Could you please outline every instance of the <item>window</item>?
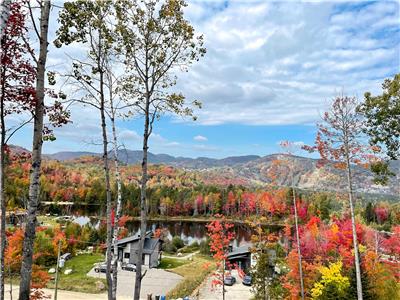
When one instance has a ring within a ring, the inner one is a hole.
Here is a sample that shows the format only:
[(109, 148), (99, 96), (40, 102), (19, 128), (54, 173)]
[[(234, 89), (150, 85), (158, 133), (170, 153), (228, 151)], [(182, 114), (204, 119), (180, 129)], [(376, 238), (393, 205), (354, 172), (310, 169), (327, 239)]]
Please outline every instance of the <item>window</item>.
[(130, 253), (126, 252), (124, 254), (124, 258), (127, 259), (131, 258), (130, 257)]

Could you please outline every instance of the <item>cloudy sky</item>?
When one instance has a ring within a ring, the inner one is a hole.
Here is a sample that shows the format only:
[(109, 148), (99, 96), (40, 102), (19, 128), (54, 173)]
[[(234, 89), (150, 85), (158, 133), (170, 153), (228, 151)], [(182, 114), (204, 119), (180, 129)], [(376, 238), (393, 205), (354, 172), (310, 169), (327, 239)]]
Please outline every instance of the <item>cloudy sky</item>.
[[(204, 34), (207, 51), (206, 57), (190, 69), (189, 73), (179, 74), (178, 90), (183, 92), (188, 99), (199, 99), (203, 104), (203, 109), (196, 111), (198, 118), (196, 122), (179, 118), (165, 117), (156, 124), (150, 145), (150, 152), (193, 157), (203, 156), (220, 157), (235, 155), (256, 154), (263, 155), (279, 151), (278, 142), (284, 139), (312, 144), (315, 134), (315, 124), (331, 98), (340, 93), (357, 96), (361, 101), (365, 92), (379, 93), (383, 79), (391, 77), (400, 70), (400, 40), (399, 1), (356, 2), (335, 1), (331, 2), (315, 1), (306, 2), (292, 1), (232, 1), (190, 0), (185, 14), (198, 32)], [(72, 107), (72, 123), (56, 131), (57, 141), (45, 144), (44, 153), (50, 153), (66, 150), (100, 151), (100, 147), (92, 144), (100, 138), (98, 113), (82, 107)], [(119, 135), (126, 148), (140, 150), (142, 119), (118, 122)], [(69, 61), (62, 53), (50, 50), (49, 66), (59, 66)], [(12, 142), (30, 148), (30, 129), (26, 128)], [(54, 35), (57, 26), (57, 13), (53, 12), (52, 30)]]

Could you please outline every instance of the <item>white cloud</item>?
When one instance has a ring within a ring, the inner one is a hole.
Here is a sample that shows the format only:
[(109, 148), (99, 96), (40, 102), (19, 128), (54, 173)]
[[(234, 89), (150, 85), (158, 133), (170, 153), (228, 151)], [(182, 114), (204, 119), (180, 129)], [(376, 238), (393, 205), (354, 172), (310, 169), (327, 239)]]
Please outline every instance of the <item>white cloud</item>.
[(196, 135), (198, 136), (194, 136), (193, 139), (196, 141), (200, 141), (200, 142), (204, 141), (208, 141), (207, 137), (200, 135)]
[[(301, 124), (314, 122), (320, 117), (318, 112), (325, 109), (326, 100), (336, 95), (336, 91), (344, 90), (345, 93), (362, 97), (365, 91), (379, 92), (384, 78), (391, 76), (399, 70), (400, 45), (398, 29), (399, 5), (396, 1), (372, 2), (315, 1), (315, 3), (301, 2), (230, 1), (226, 4), (191, 0), (187, 9), (188, 15), (198, 32), (204, 33), (208, 52), (205, 57), (186, 74), (179, 74), (178, 87), (190, 99), (198, 99), (203, 102), (203, 109), (196, 112), (200, 124), (208, 125), (230, 123), (258, 125), (285, 124)], [(202, 8), (194, 18), (190, 12), (198, 7)]]

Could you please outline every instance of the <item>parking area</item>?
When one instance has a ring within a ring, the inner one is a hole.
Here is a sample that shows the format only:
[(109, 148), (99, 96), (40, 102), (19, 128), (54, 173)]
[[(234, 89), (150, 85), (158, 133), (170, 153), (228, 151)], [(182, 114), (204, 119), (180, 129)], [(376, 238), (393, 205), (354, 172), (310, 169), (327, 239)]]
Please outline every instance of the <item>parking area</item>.
[[(146, 274), (142, 281), (141, 295), (141, 299), (148, 299), (145, 297), (149, 294), (156, 295), (166, 295), (168, 291), (172, 290), (182, 279), (182, 277), (174, 273), (170, 272), (161, 269), (151, 268), (153, 269), (148, 269)], [(117, 293), (118, 297), (128, 298), (126, 297), (132, 298), (133, 296), (135, 281), (135, 277), (136, 273), (130, 271), (118, 270), (118, 286)], [(105, 273), (96, 273), (93, 268), (88, 274), (88, 276), (99, 278), (105, 278)]]
[[(231, 286), (225, 286), (225, 298), (231, 300), (246, 300), (251, 299), (252, 295), (251, 291), (251, 287), (243, 285), (241, 280), (236, 271), (232, 271), (232, 275), (236, 278), (236, 283)], [(206, 284), (203, 285), (199, 292), (199, 300), (218, 300), (222, 299), (222, 286), (213, 287), (212, 284), (213, 277), (211, 275), (207, 280)]]

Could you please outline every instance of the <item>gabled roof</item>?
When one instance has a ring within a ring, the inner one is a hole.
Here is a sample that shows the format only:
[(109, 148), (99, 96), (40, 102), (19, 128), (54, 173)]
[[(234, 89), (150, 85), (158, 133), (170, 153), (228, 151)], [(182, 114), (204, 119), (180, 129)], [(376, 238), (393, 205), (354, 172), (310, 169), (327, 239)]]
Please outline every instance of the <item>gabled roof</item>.
[(248, 254), (252, 251), (250, 251), (250, 246), (248, 245), (244, 245), (246, 246), (241, 246), (233, 249), (232, 251), (227, 254), (227, 258), (229, 259), (230, 258), (239, 255), (243, 255)]
[[(135, 235), (128, 237), (122, 239), (117, 241), (117, 245), (119, 246), (122, 245), (136, 241), (140, 239), (140, 234), (135, 234)], [(150, 237), (152, 233), (153, 232), (149, 231), (146, 234), (146, 239), (150, 238)]]
[[(155, 249), (156, 247), (162, 240), (158, 238), (151, 238), (152, 232), (148, 231), (145, 238), (144, 244), (143, 253), (147, 254), (151, 254)], [(138, 242), (140, 238), (140, 234), (136, 234), (136, 235), (125, 238), (117, 241), (117, 243), (118, 247), (122, 247), (129, 243), (134, 243)], [(137, 249), (137, 246), (135, 244), (134, 249)]]

